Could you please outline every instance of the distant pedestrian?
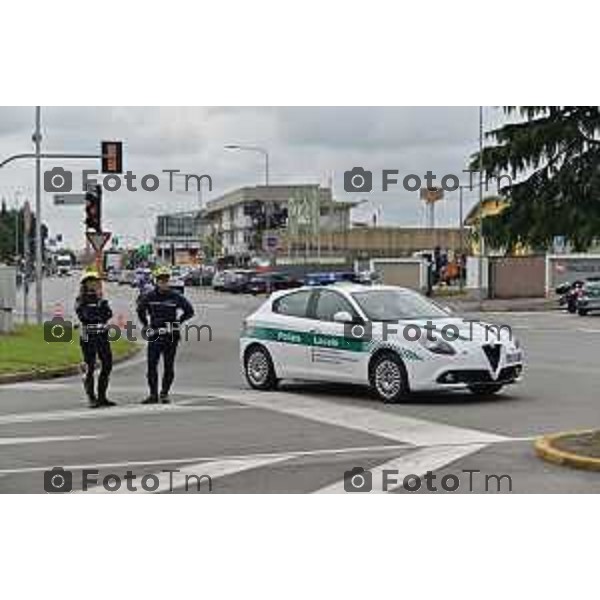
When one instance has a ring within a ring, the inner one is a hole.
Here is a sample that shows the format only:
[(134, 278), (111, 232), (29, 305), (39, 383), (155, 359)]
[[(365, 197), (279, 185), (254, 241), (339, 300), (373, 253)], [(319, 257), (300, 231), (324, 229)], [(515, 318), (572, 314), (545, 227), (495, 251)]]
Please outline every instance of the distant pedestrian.
[[(107, 325), (113, 314), (108, 302), (103, 296), (101, 279), (98, 271), (87, 271), (81, 276), (79, 296), (77, 296), (75, 310), (81, 324), (80, 339), (80, 344), (85, 365), (84, 388), (91, 408), (115, 406), (114, 402), (108, 400), (107, 394), (113, 362), (112, 352), (108, 336)], [(101, 365), (96, 394), (95, 387), (94, 373), (96, 365), (96, 359), (99, 359)]]

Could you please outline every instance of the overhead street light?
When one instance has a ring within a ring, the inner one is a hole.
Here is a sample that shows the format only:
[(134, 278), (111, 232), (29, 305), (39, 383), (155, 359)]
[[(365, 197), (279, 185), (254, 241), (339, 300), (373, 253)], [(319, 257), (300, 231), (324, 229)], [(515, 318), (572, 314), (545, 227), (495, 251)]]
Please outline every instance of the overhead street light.
[(265, 185), (269, 187), (269, 155), (268, 150), (260, 146), (248, 145), (232, 144), (228, 144), (223, 147), (228, 150), (236, 150), (254, 152), (262, 154), (264, 156), (265, 164)]

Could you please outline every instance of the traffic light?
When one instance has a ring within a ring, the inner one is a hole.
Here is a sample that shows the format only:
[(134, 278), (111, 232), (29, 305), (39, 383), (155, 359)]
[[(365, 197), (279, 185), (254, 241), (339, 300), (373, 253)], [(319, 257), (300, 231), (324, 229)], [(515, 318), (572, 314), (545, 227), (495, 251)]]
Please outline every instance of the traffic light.
[(118, 141), (104, 141), (101, 143), (102, 159), (102, 174), (121, 174), (123, 170), (122, 151), (122, 142)]
[(85, 212), (85, 225), (87, 230), (92, 230), (96, 232), (102, 232), (101, 217), (102, 189), (100, 185), (91, 186), (86, 193)]

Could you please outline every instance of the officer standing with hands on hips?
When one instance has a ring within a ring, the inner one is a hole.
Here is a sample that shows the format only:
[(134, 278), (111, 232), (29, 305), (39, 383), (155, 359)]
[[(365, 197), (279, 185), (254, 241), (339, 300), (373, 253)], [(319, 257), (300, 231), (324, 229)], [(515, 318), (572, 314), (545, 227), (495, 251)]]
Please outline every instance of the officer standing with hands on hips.
[[(109, 304), (102, 294), (102, 286), (100, 274), (94, 270), (84, 272), (80, 280), (80, 292), (76, 299), (75, 310), (81, 324), (80, 344), (85, 364), (84, 388), (91, 408), (115, 406), (115, 403), (108, 400), (106, 395), (113, 364), (112, 351), (108, 337), (107, 324), (113, 314)], [(94, 372), (96, 364), (96, 357), (100, 360), (101, 368), (98, 380), (97, 396), (95, 392)]]
[[(170, 272), (167, 267), (160, 267), (155, 272), (156, 286), (150, 292), (140, 295), (137, 305), (137, 311), (138, 317), (144, 329), (144, 337), (148, 340), (147, 353), (147, 379), (149, 387), (149, 396), (141, 403), (145, 404), (169, 403), (169, 392), (174, 379), (174, 363), (180, 336), (179, 326), (194, 316), (193, 307), (183, 295), (171, 289), (169, 284)], [(163, 360), (163, 373), (160, 397), (158, 393), (158, 365), (162, 354)]]

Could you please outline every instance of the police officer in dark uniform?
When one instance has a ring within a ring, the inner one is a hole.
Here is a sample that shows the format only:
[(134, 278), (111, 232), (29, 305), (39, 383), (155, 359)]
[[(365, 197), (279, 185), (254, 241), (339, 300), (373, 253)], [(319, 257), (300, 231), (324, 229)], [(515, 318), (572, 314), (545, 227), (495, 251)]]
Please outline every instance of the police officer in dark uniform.
[[(155, 272), (156, 285), (153, 290), (138, 297), (137, 310), (138, 317), (144, 328), (146, 338), (148, 342), (147, 353), (147, 379), (150, 393), (142, 404), (169, 403), (169, 392), (174, 379), (174, 364), (180, 336), (179, 326), (184, 322), (193, 317), (194, 311), (188, 300), (181, 294), (171, 289), (169, 285), (170, 275), (169, 269), (162, 267)], [(161, 355), (163, 359), (163, 375), (160, 396), (158, 392), (158, 365)]]
[[(97, 271), (86, 271), (80, 279), (80, 291), (76, 301), (75, 310), (81, 324), (80, 339), (80, 344), (85, 364), (84, 388), (91, 408), (115, 406), (106, 396), (113, 363), (112, 351), (108, 337), (107, 324), (113, 314), (108, 301), (102, 297), (101, 277)], [(98, 382), (97, 395), (95, 391), (94, 372), (96, 364), (96, 357), (100, 360), (101, 366)]]

